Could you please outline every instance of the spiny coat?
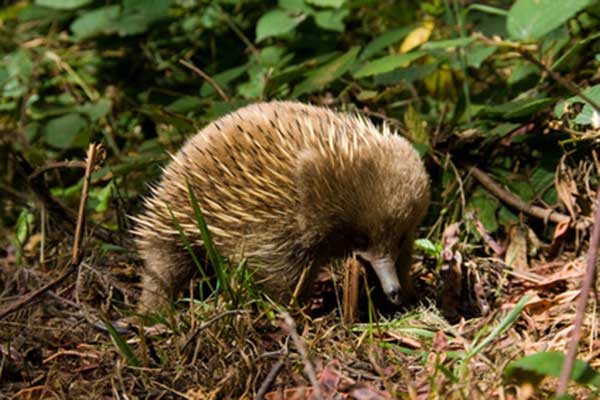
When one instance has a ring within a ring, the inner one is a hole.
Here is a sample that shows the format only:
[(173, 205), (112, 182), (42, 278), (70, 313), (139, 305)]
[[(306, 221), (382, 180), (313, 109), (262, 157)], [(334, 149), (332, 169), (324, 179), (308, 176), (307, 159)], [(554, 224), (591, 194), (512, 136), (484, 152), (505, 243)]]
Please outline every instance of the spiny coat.
[(275, 301), (284, 302), (289, 300), (304, 269), (311, 266), (303, 291), (304, 296), (315, 271), (333, 258), (344, 257), (354, 251), (372, 264), (386, 294), (393, 303), (399, 303), (401, 284), (405, 292), (410, 290), (409, 271), (414, 233), (429, 204), (429, 179), (419, 155), (406, 140), (390, 131), (385, 125), (380, 130), (363, 117), (335, 112), (329, 109), (292, 102), (270, 102), (246, 106), (211, 123), (188, 140), (165, 169), (161, 180), (145, 200), (145, 211), (136, 217), (134, 231), (140, 253), (146, 264), (140, 308), (144, 312), (155, 311), (188, 282), (196, 269), (172, 221), (169, 207), (196, 248), (202, 250), (202, 242), (189, 196), (187, 181), (192, 187), (218, 250), (233, 263), (245, 258), (258, 286)]

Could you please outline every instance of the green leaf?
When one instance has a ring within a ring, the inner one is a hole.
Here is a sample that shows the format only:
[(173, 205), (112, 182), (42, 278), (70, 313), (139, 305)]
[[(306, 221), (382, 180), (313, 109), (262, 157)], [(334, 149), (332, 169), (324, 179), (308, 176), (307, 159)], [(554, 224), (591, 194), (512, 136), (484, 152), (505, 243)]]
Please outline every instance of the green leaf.
[(310, 14), (315, 10), (307, 4), (304, 0), (279, 0), (278, 5), (284, 10), (294, 12), (302, 12), (306, 14)]
[(486, 135), (490, 137), (495, 137), (500, 138), (505, 136), (521, 126), (523, 124), (515, 123), (504, 123), (497, 125), (492, 129), (486, 132)]
[(361, 60), (365, 60), (369, 58), (373, 55), (388, 47), (397, 43), (405, 37), (409, 33), (415, 28), (412, 25), (408, 26), (386, 32), (369, 42), (362, 52), (359, 58)]
[(101, 315), (101, 320), (102, 320), (106, 328), (114, 343), (117, 347), (121, 354), (126, 358), (128, 365), (135, 366), (140, 366), (141, 364), (139, 360), (135, 355), (135, 353), (132, 347), (119, 333), (107, 318)]
[(103, 188), (94, 188), (90, 193), (88, 201), (87, 208), (99, 213), (105, 212), (108, 208), (110, 199), (115, 185), (112, 180)]
[(168, 11), (171, 4), (171, 0), (123, 0), (123, 6), (113, 5), (101, 7), (84, 13), (71, 24), (71, 29), (76, 39), (80, 41), (101, 34), (112, 34), (117, 33), (122, 36), (132, 35), (146, 32), (152, 23), (168, 16)]
[(229, 284), (227, 277), (227, 267), (221, 255), (214, 244), (213, 239), (195, 195), (192, 187), (189, 182), (186, 182), (191, 204), (193, 208), (197, 224), (199, 229), (203, 244), (211, 264), (215, 270), (217, 277), (217, 290), (225, 288), (233, 300), (233, 290)]
[(506, 10), (499, 8), (482, 4), (477, 3), (469, 5), (465, 9), (465, 15), (470, 12), (473, 11), (478, 11), (484, 13), (486, 13), (492, 15), (502, 16), (506, 16), (508, 13)]
[(476, 210), (476, 214), (479, 219), (488, 232), (491, 233), (495, 232), (499, 227), (496, 215), (496, 212), (499, 206), (498, 201), (482, 189), (478, 189), (473, 194), (469, 202), (468, 208)]
[(330, 8), (339, 8), (344, 4), (346, 0), (305, 0), (306, 3), (314, 5), (319, 7)]
[(245, 98), (256, 98), (260, 97), (263, 92), (266, 82), (265, 76), (265, 72), (264, 68), (259, 65), (255, 65), (248, 69), (249, 80), (245, 82), (238, 85), (237, 90), (238, 94)]
[(553, 63), (551, 69), (557, 71), (568, 71), (572, 69), (573, 65), (573, 61), (579, 57), (581, 53), (585, 54), (585, 50), (588, 44), (599, 39), (600, 37), (600, 32), (596, 33), (578, 41), (575, 45), (570, 47), (562, 56)]
[[(167, 207), (172, 219), (173, 224), (177, 230), (179, 234), (184, 246), (190, 255), (202, 278), (204, 280), (211, 291), (215, 290), (212, 285), (210, 280), (204, 269), (203, 265), (200, 261), (194, 250), (193, 245), (189, 238), (186, 234), (174, 213), (173, 212), (171, 206), (167, 203)], [(200, 292), (200, 297), (203, 301), (204, 297), (204, 294), (202, 290)]]
[(340, 32), (342, 32), (345, 30), (345, 26), (343, 22), (344, 18), (349, 15), (350, 11), (346, 9), (341, 9), (337, 10), (327, 10), (316, 12), (314, 15), (315, 23), (320, 27), (324, 29)]
[(93, 0), (36, 0), (35, 3), (36, 5), (59, 10), (73, 10), (81, 7), (91, 3)]
[(541, 70), (537, 66), (527, 62), (517, 62), (512, 65), (510, 76), (509, 76), (507, 82), (509, 85), (513, 85), (521, 81), (530, 76), (535, 75), (540, 75)]
[(296, 97), (302, 94), (311, 92), (322, 89), (329, 83), (340, 77), (352, 67), (361, 48), (357, 46), (352, 48), (347, 52), (324, 65), (310, 72), (307, 78), (296, 86), (292, 94), (292, 97)]
[[(532, 383), (536, 385), (545, 377), (559, 377), (563, 368), (565, 357), (563, 353), (557, 352), (541, 352), (525, 356), (507, 365), (503, 372), (503, 380), (506, 382)], [(576, 360), (571, 374), (570, 379), (581, 385), (591, 385), (600, 388), (600, 373), (592, 368), (589, 363), (581, 360)]]
[[(488, 336), (487, 336), (480, 342), (476, 339), (472, 342), (472, 346), (467, 355), (468, 359), (478, 354), (493, 341), (493, 339), (497, 337), (508, 328), (517, 320), (525, 306), (531, 297), (529, 294), (525, 294), (503, 320), (492, 330)], [(480, 330), (476, 336), (479, 337), (483, 334), (483, 330)], [(488, 329), (485, 325), (483, 329)]]
[(256, 24), (256, 42), (259, 42), (269, 37), (273, 37), (280, 36), (294, 30), (296, 26), (306, 18), (306, 14), (302, 13), (295, 15), (279, 9), (275, 9), (263, 15)]
[(88, 125), (88, 121), (78, 113), (70, 113), (50, 120), (44, 128), (44, 138), (45, 142), (54, 147), (61, 149), (69, 149), (75, 147), (83, 148), (89, 143), (89, 132), (85, 129)]
[(438, 257), (441, 251), (440, 245), (437, 245), (432, 242), (428, 239), (417, 239), (414, 243), (415, 247), (419, 249), (425, 253), (427, 255), (431, 257)]
[(200, 108), (204, 102), (201, 98), (194, 96), (182, 96), (168, 105), (166, 108), (169, 112), (184, 114), (188, 112), (200, 109)]
[(107, 99), (101, 99), (94, 103), (88, 102), (79, 106), (75, 107), (75, 110), (82, 114), (84, 114), (88, 116), (92, 122), (94, 122), (108, 115), (112, 108), (112, 101)]
[(363, 66), (353, 73), (354, 78), (361, 78), (386, 73), (401, 67), (406, 67), (413, 61), (425, 55), (427, 53), (420, 51), (415, 52), (386, 56), (372, 61)]
[(546, 169), (542, 166), (539, 166), (534, 169), (529, 178), (529, 181), (532, 189), (536, 196), (538, 195), (548, 188), (552, 186), (555, 178), (555, 171)]
[(440, 63), (438, 60), (427, 64), (416, 65), (405, 68), (396, 69), (390, 72), (378, 75), (373, 78), (375, 85), (393, 85), (402, 82), (410, 83), (424, 78), (430, 75), (437, 70)]
[[(224, 86), (226, 86), (232, 81), (241, 76), (247, 69), (247, 65), (243, 65), (241, 66), (232, 68), (216, 74), (212, 77), (215, 82), (221, 87), (225, 90)], [(200, 95), (203, 97), (207, 97), (215, 92), (214, 88), (209, 84), (204, 82), (200, 89)]]
[(121, 36), (133, 35), (143, 33), (147, 31), (151, 24), (168, 16), (168, 11), (171, 4), (171, 0), (123, 0), (123, 8), (120, 16), (114, 27), (115, 31)]
[(114, 32), (114, 24), (120, 14), (121, 7), (117, 5), (113, 5), (103, 7), (84, 13), (71, 24), (70, 28), (77, 40), (81, 40), (100, 34)]
[(31, 227), (34, 221), (34, 216), (28, 209), (24, 208), (21, 211), (17, 219), (16, 226), (16, 237), (19, 244), (24, 244), (27, 238), (31, 232)]
[[(585, 103), (584, 107), (574, 120), (574, 122), (584, 125), (592, 125), (596, 128), (600, 123), (600, 116), (595, 110), (595, 109), (579, 96), (574, 96), (566, 100), (560, 101), (554, 108), (555, 115), (560, 118), (564, 115), (566, 109), (571, 105), (575, 103)], [(600, 101), (600, 85), (596, 85), (586, 89), (581, 93), (599, 105)]]
[(463, 47), (474, 42), (476, 39), (473, 37), (466, 37), (462, 38), (458, 38), (445, 40), (430, 41), (422, 45), (421, 48), (423, 50), (432, 50), (445, 49), (443, 50), (453, 49), (457, 47)]
[(589, 5), (593, 3), (593, 0), (570, 0), (566, 1), (554, 0), (517, 0), (510, 9), (507, 18), (507, 30), (511, 38), (519, 40), (532, 39), (539, 39), (560, 26), (577, 13)]
[(528, 116), (536, 112), (543, 110), (553, 103), (555, 99), (549, 98), (534, 98), (532, 99), (521, 99), (498, 105), (491, 106), (484, 108), (481, 112), (506, 119), (519, 118), (524, 116)]
[(473, 45), (465, 48), (465, 55), (467, 62), (467, 66), (475, 68), (480, 68), (481, 64), (497, 50), (497, 46), (479, 45)]
[(39, 123), (35, 122), (31, 122), (31, 123), (26, 124), (23, 129), (23, 133), (26, 140), (30, 145), (38, 136), (40, 130), (39, 127), (40, 127)]
[(13, 5), (6, 5), (0, 8), (0, 23), (18, 17), (23, 11), (31, 8), (31, 6), (24, 2), (18, 2)]

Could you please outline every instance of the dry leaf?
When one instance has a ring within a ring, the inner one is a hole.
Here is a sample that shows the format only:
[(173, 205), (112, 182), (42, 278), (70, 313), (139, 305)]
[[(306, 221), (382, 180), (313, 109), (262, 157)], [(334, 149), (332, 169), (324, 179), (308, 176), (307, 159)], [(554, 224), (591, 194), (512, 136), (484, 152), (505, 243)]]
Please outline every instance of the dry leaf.
[(514, 225), (510, 228), (509, 235), (509, 242), (505, 256), (505, 263), (513, 267), (514, 270), (523, 272), (529, 270), (527, 246), (527, 230), (518, 225)]
[(575, 220), (576, 215), (580, 210), (576, 202), (576, 198), (579, 194), (577, 188), (575, 180), (572, 172), (565, 162), (566, 154), (561, 157), (561, 158), (558, 164), (555, 179), (555, 187), (560, 201), (564, 204), (573, 220)]
[(433, 21), (424, 21), (421, 25), (408, 34), (402, 43), (399, 50), (400, 53), (406, 53), (428, 41), (435, 26)]
[(360, 400), (386, 400), (392, 398), (386, 393), (384, 393), (364, 383), (359, 386), (352, 389), (350, 393), (351, 399)]

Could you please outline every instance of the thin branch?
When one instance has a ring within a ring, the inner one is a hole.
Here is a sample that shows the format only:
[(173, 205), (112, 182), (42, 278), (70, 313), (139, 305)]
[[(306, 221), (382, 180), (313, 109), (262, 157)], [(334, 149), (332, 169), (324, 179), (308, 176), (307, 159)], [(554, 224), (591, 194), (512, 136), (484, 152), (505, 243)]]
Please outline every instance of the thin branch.
[(7, 306), (4, 310), (0, 311), (0, 320), (31, 303), (44, 293), (52, 289), (62, 282), (78, 268), (82, 254), (80, 250), (81, 243), (83, 239), (84, 223), (84, 213), (88, 195), (89, 182), (91, 177), (91, 173), (96, 161), (96, 154), (99, 146), (92, 144), (88, 147), (86, 170), (82, 192), (74, 242), (73, 247), (72, 256), (64, 272), (57, 278), (38, 289), (30, 293), (23, 298)]
[(600, 113), (600, 105), (586, 95), (582, 93), (582, 90), (574, 83), (564, 78), (557, 72), (553, 70), (538, 59), (531, 53), (537, 47), (533, 46), (525, 46), (520, 43), (516, 43), (502, 40), (492, 39), (481, 34), (475, 34), (474, 36), (481, 40), (483, 43), (494, 46), (501, 46), (513, 49), (522, 57), (534, 64), (551, 76), (554, 80), (573, 94), (578, 96), (592, 107), (596, 112)]
[(315, 398), (319, 399), (323, 398), (320, 385), (317, 379), (314, 367), (310, 361), (304, 344), (296, 331), (296, 325), (289, 313), (283, 312), (282, 316), (284, 320), (285, 327), (301, 357), (305, 367), (304, 369), (310, 381), (314, 391)]
[(230, 17), (227, 13), (223, 12), (222, 11), (221, 15), (223, 19), (230, 28), (235, 33), (251, 52), (257, 54), (259, 51), (254, 45), (246, 36)]
[(230, 99), (220, 86), (219, 86), (217, 82), (215, 81), (207, 74), (199, 68), (187, 61), (182, 59), (178, 62), (188, 68), (200, 76), (209, 83), (209, 84), (219, 95), (224, 101), (229, 102)]
[[(502, 201), (514, 207), (523, 212), (532, 216), (559, 224), (570, 223), (572, 219), (567, 215), (557, 212), (553, 210), (531, 205), (504, 189), (487, 174), (475, 166), (470, 166), (469, 170), (471, 173), (482, 185), (487, 190)], [(574, 224), (577, 229), (585, 229), (588, 224), (584, 221), (580, 221)]]
[(594, 280), (596, 260), (600, 238), (600, 186), (597, 191), (597, 198), (594, 221), (594, 225), (587, 255), (587, 264), (584, 278), (578, 300), (575, 320), (571, 338), (562, 371), (559, 380), (557, 391), (557, 397), (565, 394), (577, 354), (577, 349), (581, 336), (581, 332), (587, 303)]
[(228, 310), (224, 312), (214, 316), (208, 320), (204, 322), (197, 328), (186, 338), (180, 342), (180, 349), (185, 350), (197, 336), (200, 332), (207, 328), (215, 322), (220, 319), (226, 316), (230, 315), (234, 315), (245, 314), (250, 313), (246, 310)]
[(86, 162), (79, 160), (66, 160), (62, 161), (52, 162), (42, 167), (37, 169), (30, 175), (29, 179), (35, 179), (40, 175), (50, 170), (60, 168), (86, 168)]
[(588, 96), (582, 93), (582, 91), (577, 85), (570, 81), (564, 78), (557, 72), (553, 70), (547, 66), (527, 51), (523, 49), (518, 48), (517, 51), (528, 61), (534, 64), (542, 69), (547, 73), (557, 82), (571, 92), (579, 97), (591, 106), (596, 112), (600, 113), (600, 105), (593, 100)]
[[(53, 215), (59, 220), (68, 224), (75, 229), (77, 222), (77, 213), (73, 210), (67, 207), (57, 200), (52, 195), (45, 181), (42, 173), (44, 169), (36, 170), (21, 154), (17, 153), (14, 155), (16, 162), (17, 170), (27, 181), (29, 187), (38, 199), (45, 205), (48, 216)], [(106, 242), (111, 243), (116, 243), (114, 233), (96, 224), (90, 231), (93, 235)]]
[(52, 289), (62, 282), (77, 269), (77, 266), (72, 264), (69, 260), (67, 267), (64, 272), (57, 278), (38, 289), (28, 294), (24, 297), (19, 300), (14, 302), (6, 307), (4, 310), (0, 311), (0, 320), (4, 319), (5, 317), (22, 308), (33, 302), (39, 296), (48, 291)]
[(101, 145), (90, 144), (88, 148), (85, 173), (79, 207), (73, 247), (72, 257), (71, 261), (73, 265), (77, 265), (81, 262), (82, 254), (80, 250), (80, 245), (83, 240), (83, 234), (85, 226), (85, 207), (87, 203), (90, 180), (91, 180), (91, 175), (95, 165), (98, 151), (101, 149)]
[(275, 363), (267, 376), (261, 385), (254, 400), (262, 400), (267, 392), (271, 386), (273, 382), (283, 367), (285, 363), (285, 356)]

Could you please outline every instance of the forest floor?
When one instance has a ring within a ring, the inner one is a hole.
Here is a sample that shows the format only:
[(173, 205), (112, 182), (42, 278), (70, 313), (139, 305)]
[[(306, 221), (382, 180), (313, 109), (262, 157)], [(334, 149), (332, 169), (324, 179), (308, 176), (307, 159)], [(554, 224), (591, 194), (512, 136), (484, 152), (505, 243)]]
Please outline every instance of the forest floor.
[[(506, 378), (507, 364), (522, 356), (542, 351), (564, 351), (572, 329), (575, 302), (585, 268), (585, 256), (565, 253), (548, 261), (553, 245), (533, 243), (526, 230), (521, 232), (522, 242), (511, 247), (514, 267), (527, 260), (528, 269), (508, 268), (503, 258), (491, 253), (489, 257), (462, 257), (458, 235), (461, 223), (445, 230), (443, 241), (451, 256), (442, 260), (436, 274), (436, 260), (421, 255), (415, 269), (420, 301), (397, 311), (384, 306), (375, 289), (372, 296), (360, 295), (358, 323), (343, 324), (340, 285), (334, 285), (331, 274), (324, 273), (314, 287), (315, 294), (308, 308), (291, 307), (288, 313), (251, 292), (247, 286), (231, 280), (237, 300), (228, 302), (224, 296), (212, 296), (202, 302), (189, 297), (198, 290), (187, 292), (172, 311), (149, 327), (131, 326), (126, 329), (114, 321), (133, 315), (140, 290), (138, 272), (142, 265), (133, 253), (119, 254), (95, 247), (96, 239), (90, 235), (85, 243), (85, 256), (73, 273), (61, 280), (61, 270), (33, 267), (41, 237), (32, 236), (23, 257), (33, 263), (17, 266), (9, 248), (1, 260), (0, 279), (3, 283), (2, 306), (23, 300), (32, 290), (59, 278), (51, 289), (37, 296), (0, 322), (2, 333), (2, 397), (18, 399), (59, 398), (254, 398), (258, 395), (267, 399), (338, 398), (367, 399), (405, 398), (418, 399), (442, 398), (487, 399), (547, 398), (553, 392), (553, 379), (543, 381), (538, 388)], [(580, 355), (600, 368), (597, 312), (594, 305), (586, 317)], [(64, 239), (45, 256), (67, 264), (71, 255), (70, 240)], [(577, 399), (590, 396), (589, 390), (572, 388)], [(385, 314), (368, 312), (379, 305)], [(111, 320), (116, 330), (106, 329)]]

